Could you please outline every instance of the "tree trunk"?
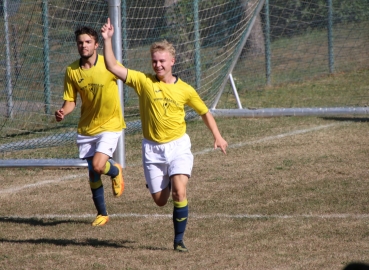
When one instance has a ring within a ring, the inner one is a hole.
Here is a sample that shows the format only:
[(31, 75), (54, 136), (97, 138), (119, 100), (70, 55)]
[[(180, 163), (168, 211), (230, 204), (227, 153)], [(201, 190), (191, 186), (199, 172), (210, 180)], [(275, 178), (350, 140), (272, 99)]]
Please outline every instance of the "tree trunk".
[[(254, 25), (252, 27), (249, 37), (243, 50), (241, 55), (244, 57), (248, 55), (256, 56), (265, 53), (265, 43), (261, 19), (260, 14), (257, 14), (256, 17)], [(243, 2), (243, 6), (245, 11), (245, 15), (248, 17), (252, 16), (253, 9), (257, 4), (258, 0), (242, 0)]]

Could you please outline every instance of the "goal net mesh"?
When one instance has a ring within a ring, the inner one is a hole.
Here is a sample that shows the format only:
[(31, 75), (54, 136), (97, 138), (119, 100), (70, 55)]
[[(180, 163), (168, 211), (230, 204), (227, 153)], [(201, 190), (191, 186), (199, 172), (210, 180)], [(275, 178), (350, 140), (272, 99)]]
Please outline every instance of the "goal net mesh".
[[(219, 105), (226, 108), (237, 108), (228, 79), (231, 72), (241, 94), (251, 95), (256, 104), (244, 104), (250, 107), (348, 106), (355, 105), (363, 106), (364, 99), (360, 92), (354, 97), (345, 97), (344, 102), (329, 97), (330, 104), (322, 104), (322, 98), (306, 104), (297, 103), (312, 97), (298, 98), (296, 104), (278, 94), (257, 99), (262, 93), (257, 90), (266, 85), (266, 50), (271, 49), (271, 84), (278, 84), (299, 81), (329, 74), (329, 41), (327, 37), (328, 17), (328, 1), (269, 1), (269, 16), (266, 16), (263, 0), (160, 0), (143, 1), (121, 0), (122, 34), (122, 62), (129, 68), (152, 73), (149, 51), (151, 43), (158, 40), (166, 39), (175, 45), (177, 54), (174, 72), (194, 87), (210, 108), (221, 91), (225, 90)], [(99, 32), (108, 17), (108, 1), (96, 0), (4, 0), (0, 5), (0, 33), (4, 40), (0, 46), (0, 69), (3, 74), (0, 78), (0, 159), (27, 158), (76, 158), (75, 135), (80, 112), (79, 107), (62, 122), (56, 123), (53, 112), (62, 105), (64, 72), (68, 65), (79, 58), (73, 32), (80, 26), (91, 26)], [(333, 0), (333, 33), (335, 60), (335, 71), (343, 72), (367, 68), (369, 52), (368, 18), (369, 10), (365, 0), (351, 1)], [(138, 102), (134, 90), (124, 86), (124, 116), (127, 123), (126, 135), (140, 133)], [(98, 52), (102, 53), (101, 38)], [(189, 118), (192, 112), (187, 107)]]

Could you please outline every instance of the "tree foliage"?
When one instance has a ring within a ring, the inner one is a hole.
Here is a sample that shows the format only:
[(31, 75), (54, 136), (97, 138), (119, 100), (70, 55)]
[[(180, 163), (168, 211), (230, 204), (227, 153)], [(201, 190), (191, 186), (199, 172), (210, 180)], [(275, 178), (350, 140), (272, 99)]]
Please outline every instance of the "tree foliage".
[[(269, 0), (270, 20), (272, 36), (289, 36), (299, 34), (314, 29), (324, 28), (327, 26), (328, 18), (328, 0)], [(344, 23), (366, 21), (369, 19), (369, 0), (332, 0), (333, 23)]]

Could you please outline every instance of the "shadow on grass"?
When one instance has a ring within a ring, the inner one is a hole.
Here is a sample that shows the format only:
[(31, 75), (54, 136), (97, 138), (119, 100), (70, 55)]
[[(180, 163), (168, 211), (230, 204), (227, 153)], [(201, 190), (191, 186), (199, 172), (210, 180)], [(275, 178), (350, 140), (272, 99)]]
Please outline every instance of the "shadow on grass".
[(339, 121), (341, 121), (346, 122), (344, 121), (350, 122), (348, 121), (355, 122), (369, 122), (369, 118), (352, 117), (321, 117), (321, 119), (326, 120)]
[(81, 223), (86, 224), (90, 223), (88, 221), (74, 220), (58, 220), (44, 219), (32, 218), (4, 217), (0, 217), (0, 222), (6, 223), (10, 223), (27, 224), (34, 226), (54, 226), (66, 223)]
[[(72, 246), (70, 245), (79, 246), (108, 247), (117, 248), (135, 249), (156, 250), (170, 250), (167, 248), (152, 246), (143, 246), (135, 247), (129, 246), (126, 244), (133, 244), (136, 242), (127, 240), (115, 241), (100, 240), (91, 238), (84, 239), (80, 240), (66, 239), (49, 239), (45, 238), (35, 239), (15, 240), (0, 238), (0, 243), (37, 244), (51, 244), (59, 246)], [(57, 220), (30, 218), (6, 217), (0, 217), (0, 223), (7, 223), (28, 224), (34, 226), (55, 226), (60, 224), (71, 223), (76, 223), (91, 224), (87, 221), (75, 220)]]
[(361, 262), (354, 262), (349, 264), (343, 269), (346, 270), (369, 270), (369, 265)]
[(119, 248), (132, 249), (155, 250), (172, 250), (167, 248), (162, 247), (148, 246), (140, 246), (138, 247), (130, 246), (127, 244), (134, 244), (136, 241), (124, 240), (117, 241), (101, 240), (92, 238), (80, 239), (76, 240), (72, 239), (49, 239), (47, 238), (33, 239), (15, 240), (0, 238), (0, 243), (26, 244), (43, 244), (41, 245), (48, 244), (58, 246), (83, 246), (102, 247)]
[[(125, 245), (135, 243), (134, 241), (122, 240), (124, 241), (111, 241), (94, 239), (90, 238), (77, 240), (69, 239), (51, 239), (45, 238), (35, 239), (13, 240), (8, 239), (0, 238), (0, 242), (3, 243), (27, 244), (43, 244), (41, 245), (47, 244), (59, 246), (84, 246), (103, 247), (120, 248), (124, 248), (133, 249), (133, 247)], [(151, 249), (150, 247), (146, 249)]]

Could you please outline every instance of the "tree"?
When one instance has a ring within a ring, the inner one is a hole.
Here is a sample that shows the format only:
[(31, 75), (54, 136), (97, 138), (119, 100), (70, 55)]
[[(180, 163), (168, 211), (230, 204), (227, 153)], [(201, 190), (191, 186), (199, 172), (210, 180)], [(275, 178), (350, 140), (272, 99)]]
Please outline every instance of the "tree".
[[(250, 54), (254, 56), (257, 55), (264, 54), (265, 52), (265, 41), (263, 31), (262, 22), (260, 14), (257, 14), (256, 16), (254, 25), (253, 25), (249, 36), (241, 55), (244, 57)], [(245, 16), (249, 18), (253, 15), (253, 11), (255, 7), (259, 1), (257, 0), (242, 0), (242, 4), (245, 14)]]

